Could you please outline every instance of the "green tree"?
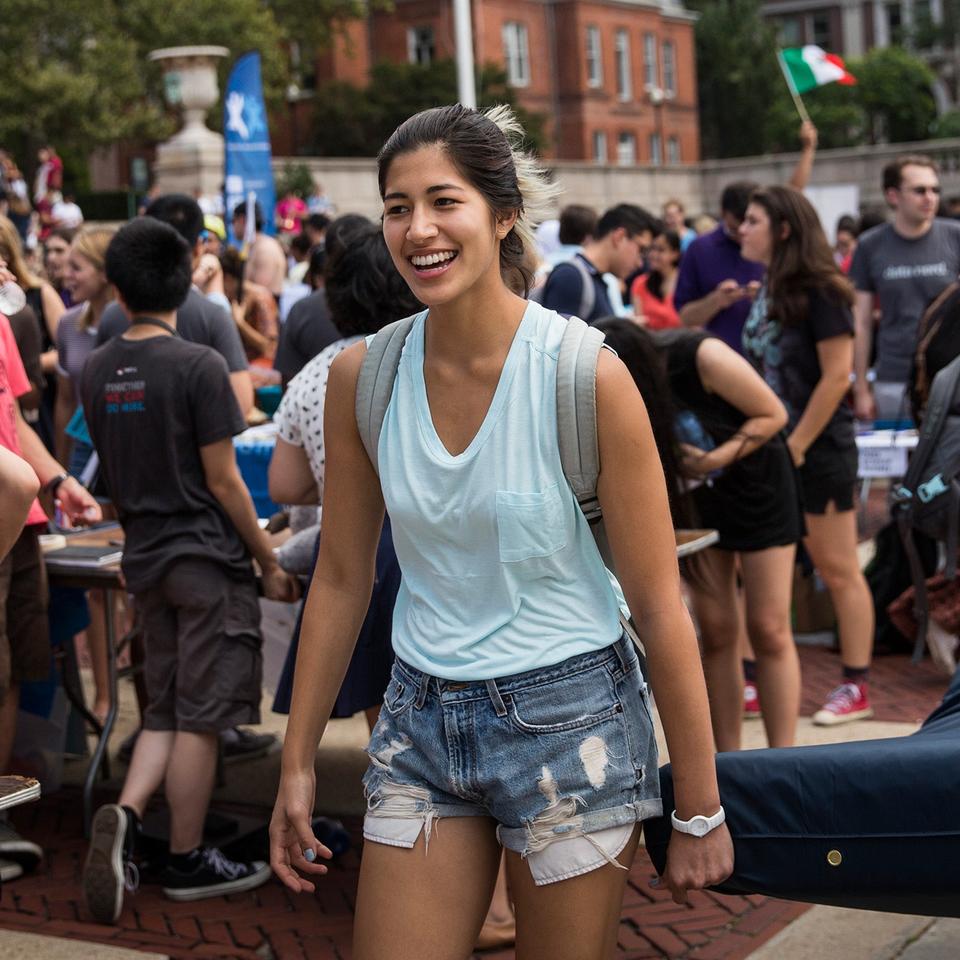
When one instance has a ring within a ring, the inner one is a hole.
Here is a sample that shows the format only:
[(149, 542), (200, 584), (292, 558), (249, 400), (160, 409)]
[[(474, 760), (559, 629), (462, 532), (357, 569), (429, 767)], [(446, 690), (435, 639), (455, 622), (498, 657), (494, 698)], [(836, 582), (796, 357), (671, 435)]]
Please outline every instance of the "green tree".
[(936, 109), (932, 88), (935, 78), (929, 67), (920, 59), (898, 46), (882, 49), (873, 49), (860, 61), (851, 66), (851, 70), (857, 78), (859, 98), (867, 117), (867, 132), (871, 142), (902, 142), (925, 139), (929, 136), (936, 117)]
[[(148, 51), (167, 46), (214, 44), (227, 47), (231, 54), (219, 65), (221, 93), (229, 70), (238, 55), (255, 49), (261, 52), (265, 96), (270, 104), (281, 104), (288, 77), (284, 42), (292, 37), (320, 48), (350, 18), (367, 14), (364, 0), (311, 0), (308, 11), (299, 0), (125, 0), (58, 0), (54, 5), (40, 0), (0, 0), (0, 143), (15, 152), (26, 167), (32, 163), (38, 144), (54, 142), (67, 157), (88, 156), (93, 149), (125, 139), (162, 139), (174, 130), (174, 115), (162, 101), (161, 69), (147, 60)], [(220, 105), (211, 110), (211, 127), (219, 127)]]
[[(776, 138), (782, 135), (782, 125), (793, 109), (776, 59), (777, 37), (775, 28), (761, 16), (759, 0), (689, 0), (687, 5), (701, 13), (695, 31), (702, 149), (706, 156), (717, 158), (760, 154), (768, 151)], [(796, 145), (796, 120), (792, 144)]]
[[(368, 86), (361, 88), (342, 82), (329, 83), (319, 90), (313, 121), (313, 137), (310, 147), (318, 156), (374, 156), (394, 129), (408, 117), (421, 110), (457, 101), (456, 65), (451, 61), (438, 61), (427, 66), (384, 62), (373, 65)], [(530, 148), (542, 151), (545, 141), (543, 117), (520, 108), (501, 68), (488, 63), (478, 71), (478, 104), (481, 109), (503, 102), (513, 106), (526, 131)]]

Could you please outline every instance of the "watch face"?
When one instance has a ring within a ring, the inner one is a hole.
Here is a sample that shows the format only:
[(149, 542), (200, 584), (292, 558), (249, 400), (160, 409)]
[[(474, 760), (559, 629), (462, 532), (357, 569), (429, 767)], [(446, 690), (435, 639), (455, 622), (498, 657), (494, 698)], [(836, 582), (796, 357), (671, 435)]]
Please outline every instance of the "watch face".
[(702, 816), (696, 816), (690, 820), (691, 833), (698, 837), (704, 837), (709, 831), (709, 826), (707, 818)]

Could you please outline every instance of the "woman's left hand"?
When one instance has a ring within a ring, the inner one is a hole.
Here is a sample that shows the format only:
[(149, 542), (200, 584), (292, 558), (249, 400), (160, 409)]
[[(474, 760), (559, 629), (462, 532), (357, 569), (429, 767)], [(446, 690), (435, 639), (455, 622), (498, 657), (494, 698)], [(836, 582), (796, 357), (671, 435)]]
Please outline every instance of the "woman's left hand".
[(733, 844), (726, 824), (722, 824), (702, 838), (674, 831), (669, 842), (666, 867), (662, 880), (670, 890), (674, 901), (680, 905), (688, 902), (687, 894), (688, 890), (698, 890), (721, 883), (733, 873), (734, 855)]
[(683, 470), (688, 476), (705, 477), (719, 468), (712, 455), (714, 451), (705, 451), (691, 444), (681, 443), (682, 465)]
[(792, 434), (786, 441), (788, 449), (795, 467), (800, 468), (805, 463), (805, 449), (797, 441)]

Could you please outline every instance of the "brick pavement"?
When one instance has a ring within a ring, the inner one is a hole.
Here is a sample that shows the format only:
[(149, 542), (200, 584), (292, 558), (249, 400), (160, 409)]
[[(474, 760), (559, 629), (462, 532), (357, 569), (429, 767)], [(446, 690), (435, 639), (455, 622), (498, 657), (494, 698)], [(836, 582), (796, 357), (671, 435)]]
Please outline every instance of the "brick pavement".
[[(277, 882), (247, 894), (178, 905), (164, 899), (156, 886), (145, 886), (127, 902), (116, 928), (93, 924), (80, 901), (79, 879), (85, 847), (81, 837), (79, 792), (66, 789), (13, 812), (13, 820), (23, 833), (44, 845), (48, 858), (36, 873), (7, 886), (0, 899), (0, 928), (24, 930), (165, 953), (178, 960), (199, 957), (246, 960), (348, 960), (358, 868), (359, 821), (348, 823), (356, 846), (335, 864), (315, 896), (292, 897)], [(730, 897), (705, 893), (694, 894), (691, 907), (676, 907), (665, 891), (648, 888), (652, 867), (642, 849), (631, 873), (621, 921), (618, 956), (638, 960), (741, 960), (806, 910), (807, 906), (757, 897)], [(914, 668), (906, 656), (887, 656), (875, 661), (872, 687), (877, 719), (915, 721), (927, 714), (939, 700), (947, 684), (927, 662)], [(805, 715), (818, 707), (821, 696), (834, 683), (839, 669), (836, 653), (820, 648), (802, 648)], [(486, 960), (513, 959), (512, 950), (484, 954)]]
[[(6, 886), (0, 898), (0, 927), (164, 953), (178, 960), (199, 957), (247, 960), (351, 960), (350, 942), (359, 865), (359, 820), (348, 823), (356, 846), (335, 863), (314, 896), (292, 896), (276, 881), (249, 893), (191, 903), (174, 903), (165, 899), (156, 886), (145, 885), (133, 896), (128, 896), (118, 924), (113, 927), (93, 923), (81, 901), (79, 881), (86, 844), (82, 842), (78, 791), (69, 788), (14, 813), (19, 830), (45, 845), (47, 860), (36, 873)], [(666, 890), (650, 889), (648, 882), (655, 872), (642, 848), (630, 876), (621, 920), (618, 956), (635, 960), (741, 960), (809, 907), (756, 896), (734, 897), (694, 892), (690, 906), (675, 906)], [(513, 950), (483, 953), (484, 960), (506, 960), (514, 957)]]

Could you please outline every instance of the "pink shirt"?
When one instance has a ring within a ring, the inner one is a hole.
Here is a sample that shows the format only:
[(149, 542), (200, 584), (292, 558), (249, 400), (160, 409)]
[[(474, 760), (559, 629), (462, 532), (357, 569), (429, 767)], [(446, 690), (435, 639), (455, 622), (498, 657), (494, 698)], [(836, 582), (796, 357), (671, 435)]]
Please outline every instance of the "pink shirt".
[[(16, 399), (29, 392), (31, 387), (24, 369), (7, 316), (0, 314), (0, 445), (21, 457), (22, 453), (16, 428)], [(26, 521), (26, 525), (39, 524), (46, 524), (48, 518), (36, 498), (31, 507)]]

